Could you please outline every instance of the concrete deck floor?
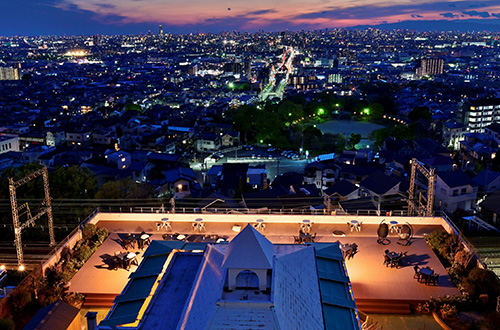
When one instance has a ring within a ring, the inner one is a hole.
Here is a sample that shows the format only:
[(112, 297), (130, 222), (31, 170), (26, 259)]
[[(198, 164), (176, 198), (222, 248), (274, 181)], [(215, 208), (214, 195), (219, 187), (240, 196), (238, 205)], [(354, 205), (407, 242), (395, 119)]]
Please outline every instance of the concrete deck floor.
[[(441, 263), (425, 242), (423, 235), (442, 228), (438, 226), (414, 226), (415, 235), (411, 245), (405, 247), (397, 244), (398, 238), (396, 234), (389, 234), (390, 244), (385, 246), (376, 243), (378, 225), (364, 225), (361, 232), (349, 232), (346, 224), (312, 224), (311, 233), (317, 233), (316, 242), (334, 242), (338, 240), (343, 243), (357, 243), (359, 252), (351, 259), (346, 261), (346, 265), (351, 282), (355, 299), (394, 300), (427, 300), (432, 296), (452, 295), (459, 294), (458, 290), (454, 287)], [(105, 260), (116, 251), (124, 250), (119, 243), (119, 236), (128, 233), (139, 233), (143, 231), (152, 234), (152, 239), (162, 239), (162, 234), (167, 233), (194, 234), (191, 223), (187, 222), (174, 223), (171, 231), (157, 231), (155, 222), (128, 222), (101, 221), (96, 225), (106, 228), (110, 231), (110, 235), (103, 244), (76, 275), (71, 281), (70, 291), (86, 294), (119, 294), (128, 282), (128, 276), (137, 268), (133, 265), (130, 271), (122, 269), (110, 270)], [(267, 223), (263, 233), (272, 243), (293, 243), (293, 235), (298, 235), (299, 224), (273, 224)], [(413, 278), (414, 272), (413, 268), (415, 264), (422, 266), (431, 266), (440, 276), (438, 286), (431, 286), (419, 283)], [(398, 269), (383, 266), (383, 253), (385, 249), (398, 252), (406, 252), (403, 267)], [(216, 234), (230, 239), (237, 234), (231, 230), (233, 224), (225, 223), (206, 223), (206, 230), (200, 234)], [(346, 237), (333, 237), (332, 233), (335, 229), (346, 232)], [(135, 252), (140, 250), (130, 249)], [(241, 223), (242, 227), (247, 223)]]

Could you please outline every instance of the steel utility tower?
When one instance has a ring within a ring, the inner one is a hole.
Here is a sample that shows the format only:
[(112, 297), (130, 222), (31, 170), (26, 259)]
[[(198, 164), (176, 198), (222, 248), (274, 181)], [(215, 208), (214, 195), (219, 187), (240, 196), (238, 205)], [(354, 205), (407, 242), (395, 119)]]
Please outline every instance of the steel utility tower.
[[(22, 248), (21, 233), (24, 228), (35, 225), (35, 221), (45, 214), (47, 214), (50, 239), (50, 246), (54, 246), (55, 242), (50, 194), (48, 175), (47, 167), (44, 167), (16, 181), (13, 180), (13, 178), (9, 178), (9, 188), (15, 239), (14, 241), (16, 248), (18, 263), (19, 266), (23, 266), (24, 260)], [(16, 191), (18, 187), (38, 177), (42, 175), (43, 181), (45, 198), (41, 205), (40, 210), (36, 215), (32, 216), (31, 211), (27, 202), (18, 206)], [(20, 217), (26, 214), (27, 216), (27, 221), (21, 224)]]
[[(429, 170), (422, 165), (416, 158), (413, 158), (411, 162), (412, 165), (411, 170), (411, 174), (409, 190), (408, 209), (408, 215), (412, 216), (416, 212), (420, 216), (432, 216), (433, 210), (434, 195), (435, 175), (435, 171), (434, 167)], [(415, 200), (416, 172), (417, 168), (428, 180), (427, 191), (427, 202), (425, 206), (422, 202), (422, 195), (423, 194), (419, 193), (418, 201)]]

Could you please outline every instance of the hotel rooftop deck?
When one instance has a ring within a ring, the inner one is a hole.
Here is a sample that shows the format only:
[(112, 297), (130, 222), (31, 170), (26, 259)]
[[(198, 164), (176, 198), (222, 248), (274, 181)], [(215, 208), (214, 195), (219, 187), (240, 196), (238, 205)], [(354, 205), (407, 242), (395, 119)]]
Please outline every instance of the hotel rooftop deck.
[[(395, 234), (389, 234), (390, 245), (377, 245), (377, 233), (378, 223), (385, 217), (370, 217), (370, 219), (360, 219), (363, 223), (361, 231), (349, 231), (346, 219), (340, 217), (308, 216), (312, 224), (311, 233), (317, 233), (315, 242), (326, 242), (357, 243), (358, 251), (353, 258), (345, 261), (353, 292), (359, 310), (370, 313), (409, 313), (409, 305), (425, 301), (432, 297), (459, 294), (439, 260), (425, 242), (424, 234), (443, 229), (442, 219), (408, 218), (397, 218), (401, 224), (407, 221), (411, 223), (415, 232), (411, 246), (402, 246), (396, 243), (400, 238)], [(189, 222), (186, 215), (169, 215), (172, 227), (169, 231), (162, 229), (158, 231), (156, 225), (158, 215), (110, 214), (98, 214), (93, 220), (98, 226), (107, 228), (111, 234), (102, 245), (71, 281), (70, 291), (87, 295), (85, 307), (111, 307), (113, 299), (122, 292), (128, 281), (131, 273), (137, 269), (135, 265), (128, 271), (123, 269), (111, 270), (106, 260), (117, 251), (123, 250), (120, 244), (120, 236), (129, 233), (139, 233), (143, 231), (152, 234), (152, 240), (163, 240), (162, 235), (166, 233), (176, 233), (188, 235), (188, 240), (195, 238), (203, 243), (203, 235), (217, 235), (231, 240), (237, 233), (233, 231), (233, 225), (239, 225), (243, 228), (248, 222), (253, 223), (249, 216), (243, 217), (236, 215), (202, 215), (207, 228), (204, 232), (194, 231), (192, 225), (197, 215), (191, 215)], [(294, 242), (294, 236), (298, 235), (302, 217), (279, 217), (253, 215), (254, 219), (263, 218), (266, 225), (263, 234), (274, 244), (290, 244)], [(427, 285), (414, 279), (414, 265), (432, 267), (436, 273), (440, 274), (438, 285)], [(403, 267), (397, 269), (383, 265), (383, 254), (386, 249), (397, 252), (404, 252)], [(331, 234), (336, 230), (345, 232), (345, 237), (335, 237)], [(142, 250), (138, 257), (142, 258)]]

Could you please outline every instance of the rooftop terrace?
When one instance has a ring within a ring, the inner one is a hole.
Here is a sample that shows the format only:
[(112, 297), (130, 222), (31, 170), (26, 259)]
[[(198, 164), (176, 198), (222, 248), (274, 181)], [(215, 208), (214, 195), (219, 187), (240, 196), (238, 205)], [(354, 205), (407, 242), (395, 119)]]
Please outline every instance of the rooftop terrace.
[[(452, 295), (459, 294), (458, 289), (454, 287), (446, 271), (434, 253), (425, 242), (423, 236), (436, 230), (450, 230), (449, 226), (442, 217), (372, 217), (316, 216), (308, 215), (307, 219), (311, 224), (311, 233), (316, 233), (316, 242), (324, 242), (357, 243), (358, 251), (353, 258), (345, 261), (353, 292), (359, 310), (366, 312), (390, 312), (408, 313), (410, 305), (427, 300), (432, 296)], [(188, 241), (198, 241), (203, 245), (205, 235), (211, 236), (216, 235), (231, 240), (236, 234), (237, 226), (243, 227), (248, 223), (257, 224), (256, 219), (262, 219), (265, 225), (261, 232), (274, 244), (293, 244), (305, 217), (298, 215), (236, 215), (204, 214), (147, 214), (125, 213), (97, 213), (91, 221), (101, 227), (106, 227), (111, 233), (104, 243), (75, 276), (71, 282), (70, 291), (87, 294), (86, 307), (111, 306), (114, 297), (120, 294), (129, 280), (129, 276), (138, 266), (132, 266), (129, 272), (125, 269), (111, 270), (105, 259), (124, 248), (120, 245), (120, 237), (127, 233), (150, 232), (152, 240), (163, 240), (163, 234), (177, 233), (186, 235)], [(415, 234), (410, 246), (400, 246), (398, 234), (389, 234), (390, 245), (377, 245), (377, 225), (384, 219), (397, 221), (401, 224), (408, 222), (412, 224)], [(426, 285), (414, 279), (413, 265), (432, 267), (440, 276), (438, 285)], [(383, 254), (386, 249), (397, 252), (404, 252), (403, 267), (396, 269), (383, 265)], [(362, 222), (362, 231), (350, 231), (347, 222), (354, 219)], [(157, 222), (167, 216), (172, 229), (157, 229)], [(193, 223), (200, 218), (205, 225), (205, 231), (194, 230)], [(333, 237), (333, 231), (343, 231), (346, 237)], [(143, 252), (139, 251), (139, 262)], [(98, 297), (108, 297), (106, 301)]]

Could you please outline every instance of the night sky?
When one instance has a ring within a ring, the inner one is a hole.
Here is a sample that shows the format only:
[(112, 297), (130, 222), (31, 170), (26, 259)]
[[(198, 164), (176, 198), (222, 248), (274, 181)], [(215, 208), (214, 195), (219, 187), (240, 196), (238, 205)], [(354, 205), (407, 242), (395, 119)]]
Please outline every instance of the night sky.
[(0, 5), (0, 35), (6, 36), (19, 35), (80, 35), (103, 34), (137, 34), (158, 31), (158, 25), (162, 23), (165, 33), (194, 33), (198, 32), (247, 31), (253, 32), (259, 30), (273, 31), (354, 27), (363, 26), (378, 26), (382, 28), (405, 28), (421, 30), (479, 30), (500, 31), (500, 0), (479, 1), (373, 0), (338, 0), (334, 1), (322, 0), (235, 0), (231, 1), (213, 0), (1, 0)]

